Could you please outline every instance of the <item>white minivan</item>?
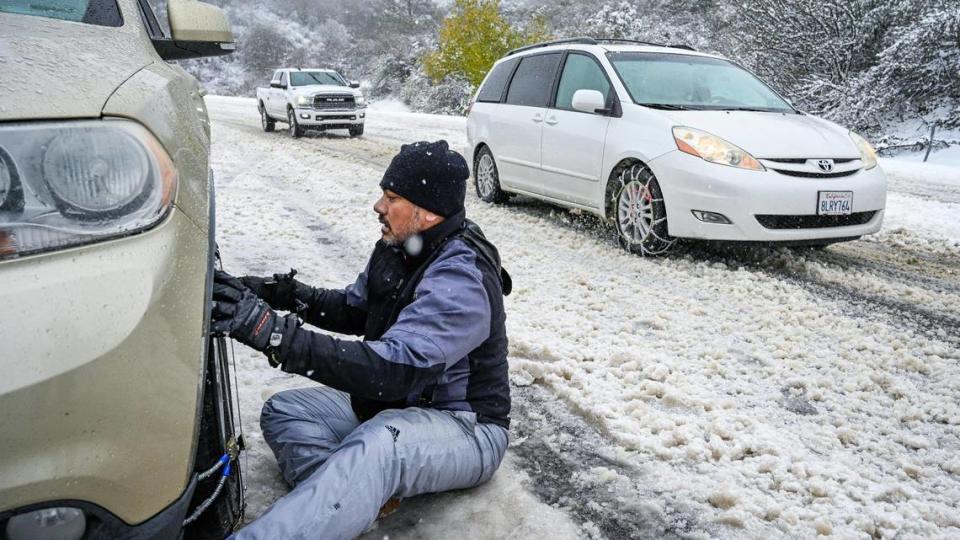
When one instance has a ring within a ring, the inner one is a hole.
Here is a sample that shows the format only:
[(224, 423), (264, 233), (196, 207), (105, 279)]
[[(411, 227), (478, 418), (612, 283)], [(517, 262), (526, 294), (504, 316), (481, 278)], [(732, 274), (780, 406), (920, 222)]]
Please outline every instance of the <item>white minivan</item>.
[(730, 60), (680, 47), (668, 47), (616, 40), (577, 38), (538, 44), (511, 51), (491, 69), (471, 103), (467, 124), (468, 155), (474, 168), (477, 195), (486, 202), (501, 202), (514, 192), (591, 212), (614, 222), (621, 244), (630, 251), (650, 255), (668, 252), (677, 238), (774, 243), (789, 245), (826, 245), (879, 231), (886, 202), (886, 178), (878, 166), (875, 151), (865, 139), (843, 127), (800, 111), (751, 73)]

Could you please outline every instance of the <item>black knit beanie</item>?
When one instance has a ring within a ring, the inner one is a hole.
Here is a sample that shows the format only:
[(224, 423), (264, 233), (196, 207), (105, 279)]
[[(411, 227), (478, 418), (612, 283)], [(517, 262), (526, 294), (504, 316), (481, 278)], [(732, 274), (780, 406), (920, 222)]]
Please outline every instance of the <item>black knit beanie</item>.
[(462, 155), (449, 149), (448, 144), (444, 139), (434, 142), (423, 141), (410, 144), (402, 145), (399, 153), (393, 158), (380, 183), (382, 189), (391, 191), (405, 198), (420, 207), (444, 217), (448, 217), (455, 214), (464, 208), (466, 181), (469, 175), (469, 169)]

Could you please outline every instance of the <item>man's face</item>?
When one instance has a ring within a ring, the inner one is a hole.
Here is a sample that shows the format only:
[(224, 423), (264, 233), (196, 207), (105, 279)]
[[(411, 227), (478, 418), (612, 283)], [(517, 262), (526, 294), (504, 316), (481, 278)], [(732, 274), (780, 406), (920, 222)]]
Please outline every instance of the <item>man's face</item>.
[(384, 190), (382, 197), (374, 204), (374, 210), (379, 216), (379, 220), (382, 225), (381, 229), (382, 239), (385, 243), (392, 245), (399, 245), (415, 235), (439, 223), (443, 219), (438, 216), (413, 204), (408, 200), (389, 190)]

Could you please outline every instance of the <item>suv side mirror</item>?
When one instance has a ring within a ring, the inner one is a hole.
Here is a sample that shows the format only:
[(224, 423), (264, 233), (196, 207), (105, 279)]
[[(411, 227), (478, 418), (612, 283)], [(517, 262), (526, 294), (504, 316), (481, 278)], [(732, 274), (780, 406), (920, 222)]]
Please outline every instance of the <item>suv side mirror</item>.
[(153, 43), (163, 60), (173, 60), (230, 54), (236, 49), (232, 30), (224, 12), (220, 8), (194, 0), (169, 0), (167, 10), (172, 39), (154, 39)]
[(349, 87), (355, 89), (360, 87), (360, 83), (357, 81), (354, 80), (349, 82)]
[(605, 113), (610, 112), (605, 108), (606, 104), (603, 94), (596, 90), (582, 89), (575, 92), (572, 99), (572, 105), (575, 110), (594, 114), (599, 113)]

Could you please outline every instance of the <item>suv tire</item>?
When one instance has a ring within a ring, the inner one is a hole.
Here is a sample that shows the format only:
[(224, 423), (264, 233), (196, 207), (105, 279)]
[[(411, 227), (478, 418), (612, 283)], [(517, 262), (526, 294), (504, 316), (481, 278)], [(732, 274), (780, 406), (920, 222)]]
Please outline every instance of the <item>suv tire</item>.
[(650, 169), (641, 163), (637, 163), (622, 170), (614, 180), (616, 182), (613, 199), (612, 217), (615, 223), (619, 242), (622, 247), (628, 251), (646, 256), (664, 255), (672, 249), (676, 241), (667, 234), (667, 217), (663, 196), (656, 178)]
[(478, 153), (476, 159), (474, 168), (475, 184), (476, 192), (478, 197), (485, 202), (492, 203), (499, 203), (504, 202), (508, 199), (508, 195), (502, 191), (499, 180), (498, 170), (492, 153), (488, 147), (484, 146)]
[(287, 118), (289, 127), (289, 131), (290, 135), (294, 138), (300, 138), (304, 133), (304, 129), (298, 124), (296, 119), (296, 115), (293, 109), (289, 108), (287, 111)]
[[(202, 416), (194, 472), (198, 474), (210, 468), (228, 451), (228, 446), (232, 446), (237, 454), (243, 447), (242, 435), (239, 431), (238, 411), (234, 409), (233, 392), (237, 390), (232, 386), (225, 338), (210, 338), (208, 345), (208, 365), (205, 371)], [(245, 504), (239, 459), (233, 459), (230, 465), (232, 470), (221, 492), (207, 509), (200, 514), (197, 519), (184, 528), (185, 538), (208, 539), (224, 539), (241, 523)], [(188, 512), (189, 516), (211, 496), (222, 476), (222, 468), (209, 477), (198, 482)]]
[(357, 137), (364, 134), (364, 125), (360, 125), (355, 127), (350, 127), (349, 129), (349, 133), (350, 137)]
[(260, 102), (258, 107), (261, 117), (261, 122), (263, 131), (268, 132), (273, 132), (275, 129), (275, 120), (268, 115), (262, 102)]

